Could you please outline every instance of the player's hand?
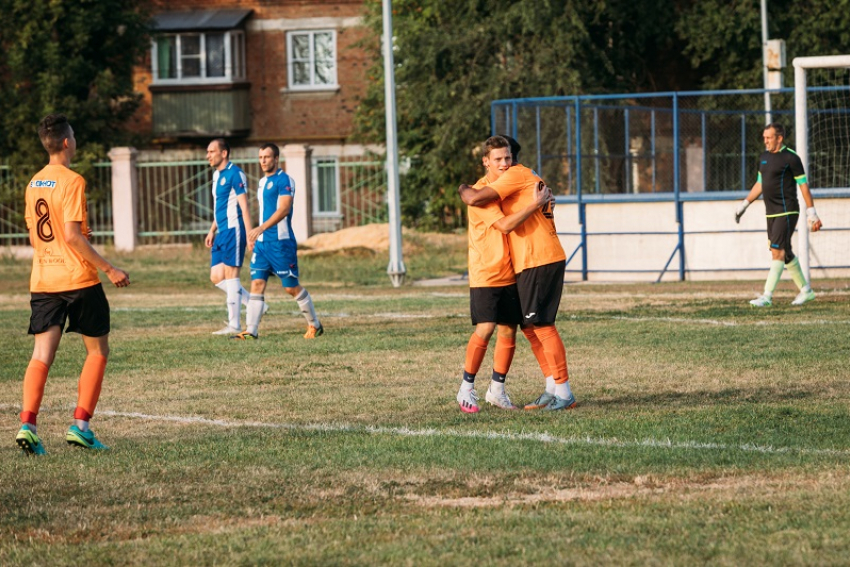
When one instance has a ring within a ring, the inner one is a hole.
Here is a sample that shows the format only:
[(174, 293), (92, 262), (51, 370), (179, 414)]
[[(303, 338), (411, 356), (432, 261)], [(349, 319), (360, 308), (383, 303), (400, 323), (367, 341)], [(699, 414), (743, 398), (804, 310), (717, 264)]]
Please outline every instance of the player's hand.
[(821, 220), (820, 220), (814, 207), (810, 207), (806, 210), (808, 225), (811, 232), (816, 232), (820, 230), (823, 226)]
[(206, 235), (204, 243), (207, 248), (211, 248), (213, 244), (215, 236), (215, 233), (211, 231)]
[(750, 204), (750, 203), (747, 199), (743, 199), (739, 204), (735, 212), (735, 222), (738, 223), (740, 222), (740, 219), (744, 214)]
[(547, 206), (554, 203), (554, 197), (551, 192), (550, 188), (541, 182), (538, 185), (538, 189), (535, 196), (535, 203), (538, 207), (538, 208)]
[(113, 267), (107, 269), (105, 273), (112, 283), (117, 287), (125, 287), (130, 285), (129, 274), (123, 270), (120, 269), (113, 266)]
[(247, 237), (248, 245), (251, 246), (256, 242), (260, 235), (263, 231), (258, 227), (253, 229), (248, 232)]
[(91, 227), (87, 227), (87, 229), (86, 236), (87, 240), (91, 241), (93, 236), (93, 230)]

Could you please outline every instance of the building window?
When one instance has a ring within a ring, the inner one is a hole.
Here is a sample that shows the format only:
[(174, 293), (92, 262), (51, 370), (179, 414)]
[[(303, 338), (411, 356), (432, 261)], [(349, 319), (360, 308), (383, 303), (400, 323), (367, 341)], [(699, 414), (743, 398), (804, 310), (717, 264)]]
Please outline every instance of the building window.
[(240, 81), (245, 79), (245, 61), (244, 34), (240, 29), (226, 32), (188, 33), (177, 33), (160, 35), (152, 43), (153, 84), (198, 84), (221, 83)]
[(339, 216), (340, 212), (339, 177), (339, 170), (337, 158), (315, 158), (312, 163), (313, 172), (312, 176), (313, 190), (313, 216)]
[(293, 90), (314, 90), (333, 89), (337, 88), (336, 45), (336, 32), (332, 30), (319, 30), (315, 31), (300, 31), (287, 33), (288, 75), (288, 87)]

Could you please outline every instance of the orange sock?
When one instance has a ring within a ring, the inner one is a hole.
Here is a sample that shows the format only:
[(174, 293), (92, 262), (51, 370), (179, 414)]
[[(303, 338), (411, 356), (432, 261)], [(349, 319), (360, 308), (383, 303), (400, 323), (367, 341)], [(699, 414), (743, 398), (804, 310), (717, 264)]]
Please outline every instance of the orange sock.
[(465, 372), (470, 375), (474, 376), (479, 370), (487, 349), (488, 343), (481, 338), (477, 334), (473, 333), (468, 342), (464, 367)]
[(96, 406), (100, 395), (105, 369), (107, 362), (107, 358), (98, 354), (89, 354), (86, 358), (81, 374), (78, 385), (78, 400), (77, 407), (74, 413), (74, 418), (89, 421), (94, 412)]
[(569, 379), (567, 365), (566, 354), (564, 345), (555, 326), (551, 325), (549, 326), (535, 327), (535, 333), (542, 344), (549, 367), (557, 385), (565, 382)]
[(493, 367), (494, 371), (504, 376), (508, 373), (515, 352), (516, 344), (515, 338), (510, 338), (497, 336), (494, 353), (494, 362)]
[(521, 330), (530, 343), (534, 355), (545, 378), (554, 375), (550, 370), (549, 364), (546, 357), (543, 345), (535, 333), (534, 327), (528, 327)]
[(49, 368), (48, 366), (39, 360), (31, 359), (28, 365), (23, 382), (23, 410), (20, 415), (21, 422), (36, 425), (36, 417), (39, 411), (43, 396)]

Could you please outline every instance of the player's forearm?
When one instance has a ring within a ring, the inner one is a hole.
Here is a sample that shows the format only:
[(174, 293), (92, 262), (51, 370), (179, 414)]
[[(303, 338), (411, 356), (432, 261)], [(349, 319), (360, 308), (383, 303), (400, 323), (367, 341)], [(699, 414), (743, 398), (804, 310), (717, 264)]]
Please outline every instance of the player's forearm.
[(537, 204), (526, 207), (527, 208), (521, 211), (504, 217), (492, 225), (495, 228), (504, 234), (508, 234), (517, 228), (531, 216), (534, 212), (540, 208)]
[(807, 183), (799, 184), (799, 188), (802, 195), (807, 208), (811, 208), (814, 207), (813, 196), (812, 198), (811, 192)]
[(70, 230), (66, 229), (65, 238), (67, 244), (85, 260), (103, 272), (106, 273), (114, 268), (111, 264), (93, 248), (88, 239), (84, 236), (80, 230)]
[(246, 231), (250, 231), (252, 228), (252, 221), (248, 202), (246, 194), (242, 193), (244, 194), (237, 195), (236, 199), (237, 203), (240, 208), (242, 215), (244, 224)]
[(746, 198), (749, 203), (751, 203), (758, 199), (762, 192), (762, 184), (758, 182), (754, 184)]
[(471, 206), (481, 207), (499, 199), (498, 193), (490, 187), (485, 187), (477, 190), (469, 185), (461, 184), (458, 189), (461, 199), (466, 205)]

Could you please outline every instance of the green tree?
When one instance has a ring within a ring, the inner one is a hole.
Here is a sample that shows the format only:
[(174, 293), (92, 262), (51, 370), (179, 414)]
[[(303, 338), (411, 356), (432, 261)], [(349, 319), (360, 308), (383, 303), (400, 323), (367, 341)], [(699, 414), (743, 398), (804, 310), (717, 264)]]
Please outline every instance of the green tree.
[[(5, 25), (0, 28), (0, 112), (0, 157), (31, 168), (44, 162), (45, 156), (37, 137), (37, 123), (45, 114), (62, 112), (67, 115), (74, 126), (80, 163), (103, 157), (106, 149), (127, 140), (124, 124), (139, 106), (141, 96), (133, 90), (132, 70), (142, 59), (149, 46), (149, 18), (136, 1), (118, 0), (0, 0), (0, 11), (4, 16)], [(24, 168), (19, 175), (28, 177), (32, 169)]]
[[(412, 170), (402, 178), (402, 214), (405, 224), (436, 228), (453, 228), (463, 224), (463, 208), (456, 193), (458, 183), (475, 181), (482, 173), (477, 148), (490, 132), (490, 102), (497, 99), (617, 92), (691, 86), (693, 80), (687, 73), (667, 73), (666, 69), (689, 68), (682, 52), (686, 43), (675, 34), (676, 4), (659, 0), (580, 1), (576, 0), (526, 0), (522, 2), (498, 2), (490, 0), (463, 0), (452, 2), (433, 0), (397, 0), (393, 1), (399, 146), (401, 155), (412, 159)], [(370, 88), (360, 105), (356, 117), (359, 135), (366, 141), (384, 142), (384, 108), (382, 58), (379, 39), (382, 31), (381, 1), (366, 0), (366, 25), (373, 30), (373, 41), (369, 46), (376, 62), (370, 73)]]
[[(755, 1), (701, 0), (681, 15), (676, 26), (678, 34), (687, 40), (686, 54), (701, 78), (700, 88), (720, 89), (761, 88), (763, 84), (760, 5)], [(784, 75), (786, 85), (793, 86), (793, 68), (791, 64), (794, 57), (845, 54), (850, 53), (850, 0), (811, 0), (807, 2), (793, 2), (789, 0), (768, 0), (768, 34), (770, 39), (784, 39), (786, 43), (787, 66)]]

